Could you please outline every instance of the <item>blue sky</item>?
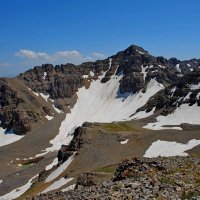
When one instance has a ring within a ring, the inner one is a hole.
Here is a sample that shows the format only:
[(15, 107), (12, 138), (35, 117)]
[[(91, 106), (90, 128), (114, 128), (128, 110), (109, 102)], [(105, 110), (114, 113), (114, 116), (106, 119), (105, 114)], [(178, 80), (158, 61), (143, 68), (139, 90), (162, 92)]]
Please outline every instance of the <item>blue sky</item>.
[(134, 44), (141, 46), (155, 56), (162, 55), (168, 58), (174, 56), (180, 59), (187, 59), (195, 57), (200, 58), (200, 0), (100, 0), (23, 0), (0, 0), (0, 76), (13, 76), (34, 66), (44, 63), (48, 63), (59, 64), (68, 62), (79, 63), (89, 60), (102, 59), (128, 47), (129, 45)]

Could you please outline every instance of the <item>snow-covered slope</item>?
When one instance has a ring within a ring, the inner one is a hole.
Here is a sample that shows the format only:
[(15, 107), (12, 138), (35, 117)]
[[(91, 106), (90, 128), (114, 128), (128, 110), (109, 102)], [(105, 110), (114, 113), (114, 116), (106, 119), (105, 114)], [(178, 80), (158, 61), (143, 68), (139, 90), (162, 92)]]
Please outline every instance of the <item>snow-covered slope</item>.
[(71, 140), (73, 136), (72, 134), (76, 127), (81, 126), (85, 122), (107, 122), (131, 120), (135, 116), (131, 116), (136, 112), (136, 110), (146, 104), (149, 98), (165, 87), (158, 83), (155, 79), (151, 79), (147, 85), (146, 93), (140, 91), (134, 94), (130, 93), (128, 97), (124, 98), (122, 94), (120, 97), (119, 90), (119, 85), (123, 75), (122, 73), (118, 75), (112, 75), (110, 80), (105, 83), (101, 83), (101, 79), (105, 76), (106, 72), (104, 72), (99, 78), (98, 80), (93, 80), (87, 90), (85, 87), (80, 88), (77, 93), (77, 101), (75, 105), (71, 110), (71, 113), (67, 114), (65, 119), (62, 123), (60, 127), (58, 135), (52, 140), (50, 142), (53, 146), (46, 149), (47, 152), (60, 149), (62, 144), (68, 144)]

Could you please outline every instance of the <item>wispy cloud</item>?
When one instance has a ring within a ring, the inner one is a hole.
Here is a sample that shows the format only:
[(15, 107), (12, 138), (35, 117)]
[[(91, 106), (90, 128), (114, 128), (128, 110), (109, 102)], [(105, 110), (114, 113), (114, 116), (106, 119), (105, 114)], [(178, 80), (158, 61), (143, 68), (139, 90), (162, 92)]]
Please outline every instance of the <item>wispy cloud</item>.
[(30, 59), (49, 59), (50, 57), (47, 53), (39, 52), (35, 52), (30, 50), (22, 49), (18, 51), (15, 55), (19, 57), (24, 57)]
[(97, 52), (93, 52), (92, 55), (93, 58), (100, 59), (106, 58), (107, 56), (101, 53)]
[(22, 49), (15, 53), (15, 56), (25, 59), (23, 63), (32, 64), (34, 65), (39, 64), (45, 63), (60, 64), (69, 63), (78, 64), (89, 61), (94, 61), (98, 59), (102, 59), (106, 57), (104, 54), (96, 52), (92, 53), (90, 56), (86, 56), (82, 55), (79, 51), (75, 50), (69, 51), (58, 51), (52, 54), (50, 54), (46, 52), (38, 52), (26, 49)]
[(62, 61), (66, 60), (64, 61), (75, 63), (75, 64), (90, 60), (91, 60), (91, 58), (83, 56), (84, 55), (80, 54), (81, 53), (75, 50), (71, 51), (61, 51), (55, 52), (55, 53), (51, 55), (45, 52), (37, 52), (30, 50), (25, 49), (21, 49), (15, 54), (16, 56), (25, 58), (33, 60), (38, 60), (51, 62)]

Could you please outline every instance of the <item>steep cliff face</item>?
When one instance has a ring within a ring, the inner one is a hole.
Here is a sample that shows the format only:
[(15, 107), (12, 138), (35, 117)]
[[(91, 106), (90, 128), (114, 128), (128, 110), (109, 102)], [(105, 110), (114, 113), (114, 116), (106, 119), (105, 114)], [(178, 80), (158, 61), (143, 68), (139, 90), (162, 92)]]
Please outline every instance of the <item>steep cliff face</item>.
[(20, 135), (24, 134), (29, 131), (34, 127), (35, 123), (40, 121), (40, 120), (44, 119), (44, 116), (48, 115), (52, 115), (52, 112), (48, 106), (44, 104), (37, 100), (34, 94), (26, 88), (26, 86), (18, 80), (16, 79), (0, 79), (0, 115), (1, 127), (5, 129), (8, 133), (11, 132)]

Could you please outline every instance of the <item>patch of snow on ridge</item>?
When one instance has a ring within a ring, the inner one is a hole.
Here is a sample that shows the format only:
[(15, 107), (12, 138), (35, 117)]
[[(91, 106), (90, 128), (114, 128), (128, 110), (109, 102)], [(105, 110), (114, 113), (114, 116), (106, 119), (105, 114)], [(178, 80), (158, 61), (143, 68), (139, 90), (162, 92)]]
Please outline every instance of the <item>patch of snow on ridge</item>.
[(145, 55), (145, 53), (139, 50), (136, 50), (137, 52), (143, 55), (144, 53)]
[(200, 144), (200, 140), (192, 139), (194, 140), (191, 140), (187, 143), (186, 144), (178, 143), (174, 141), (173, 142), (157, 140), (157, 141), (152, 143), (152, 144), (149, 148), (145, 153), (144, 157), (153, 158), (151, 157), (166, 156), (188, 156), (188, 154), (184, 152), (186, 151), (193, 148), (198, 145)]
[(72, 190), (74, 190), (76, 185), (77, 184), (75, 184), (68, 186), (68, 187), (61, 190), (62, 192), (66, 192)]
[(6, 129), (3, 129), (1, 126), (0, 129), (0, 147), (3, 146), (10, 144), (19, 140), (23, 138), (24, 136), (17, 135), (12, 132), (6, 132)]
[(0, 197), (1, 200), (12, 200), (17, 198), (27, 191), (31, 186), (32, 184), (33, 179), (34, 179), (39, 175), (37, 175), (33, 177), (28, 181), (28, 183), (18, 188), (17, 188), (10, 192)]
[(194, 84), (190, 85), (190, 89), (193, 90), (195, 90), (200, 89), (200, 83), (198, 84)]
[(122, 144), (127, 144), (129, 140), (130, 139), (126, 139), (126, 140), (119, 142)]
[(56, 181), (42, 192), (42, 193), (46, 193), (50, 191), (55, 190), (65, 185), (74, 179), (72, 178), (68, 178), (66, 179), (63, 177), (61, 178), (57, 181)]
[(42, 93), (39, 93), (40, 96), (46, 101), (48, 101), (48, 98), (51, 96), (48, 94), (46, 95)]
[(39, 96), (39, 94), (35, 92), (29, 88), (28, 88), (31, 92), (37, 96)]
[(58, 176), (64, 172), (71, 163), (73, 160), (75, 156), (76, 152), (71, 156), (62, 164), (54, 171), (46, 178), (45, 182), (49, 182), (53, 180), (58, 177)]
[(47, 115), (45, 116), (47, 120), (51, 120), (55, 117)]
[(132, 115), (134, 116), (130, 118), (133, 119), (141, 119), (146, 118), (154, 114), (156, 108), (154, 107), (150, 112), (142, 111), (139, 112), (134, 115)]
[(54, 104), (53, 105), (54, 110), (58, 113), (61, 113), (62, 111), (60, 109), (56, 108)]
[(161, 65), (158, 65), (159, 67), (165, 69), (165, 66)]
[(143, 65), (141, 66), (144, 80), (145, 81), (147, 74), (146, 70), (148, 67), (149, 66), (143, 67)]
[(175, 126), (180, 125), (184, 123), (193, 124), (200, 124), (200, 107), (195, 104), (192, 106), (187, 105), (189, 104), (182, 104), (180, 107), (176, 108), (176, 110), (172, 113), (166, 116), (159, 116), (155, 119), (158, 121), (154, 123), (150, 123), (143, 127), (144, 128), (156, 130), (169, 129), (174, 129), (183, 130), (179, 127), (165, 127), (163, 126), (171, 125)]
[(53, 161), (53, 162), (46, 166), (45, 170), (49, 170), (50, 169), (54, 166), (58, 164), (58, 158), (56, 157)]
[(45, 79), (47, 75), (47, 72), (44, 72), (43, 80), (44, 79)]
[(180, 64), (177, 64), (175, 67), (178, 72), (181, 73)]
[(0, 180), (0, 185), (3, 181), (4, 180)]

